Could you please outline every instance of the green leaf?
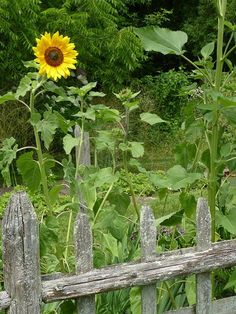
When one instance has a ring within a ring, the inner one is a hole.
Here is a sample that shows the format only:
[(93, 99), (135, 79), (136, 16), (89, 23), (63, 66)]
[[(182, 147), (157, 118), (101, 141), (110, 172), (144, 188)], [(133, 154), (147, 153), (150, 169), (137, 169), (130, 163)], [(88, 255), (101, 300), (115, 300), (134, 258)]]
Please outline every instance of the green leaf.
[(37, 126), (37, 125), (41, 119), (41, 114), (37, 112), (33, 112), (32, 114), (31, 112), (30, 122), (32, 125), (33, 126)]
[(75, 97), (73, 96), (62, 95), (58, 96), (55, 100), (57, 102), (72, 102), (70, 103), (75, 104)]
[(89, 83), (84, 86), (80, 88), (72, 86), (73, 87), (69, 87), (69, 89), (72, 94), (79, 95), (81, 97), (83, 97), (95, 87), (96, 87), (97, 83), (98, 82), (91, 82)]
[(110, 108), (102, 104), (97, 104), (99, 105), (94, 105), (90, 107), (94, 110), (95, 110), (96, 114), (96, 118), (99, 119), (100, 119), (106, 122), (120, 121), (121, 119), (119, 111), (115, 109)]
[(189, 185), (194, 183), (195, 181), (200, 179), (203, 176), (199, 173), (187, 173), (187, 172), (182, 166), (178, 165), (176, 165), (168, 170), (165, 176), (158, 174), (151, 174), (150, 177), (151, 181), (157, 186), (161, 188), (169, 188), (175, 190), (188, 187)]
[(31, 191), (34, 192), (38, 190), (40, 185), (41, 180), (41, 176), (40, 171), (38, 164), (33, 158), (33, 151), (22, 154), (17, 161), (17, 167), (19, 171), (22, 176), (24, 182)]
[(38, 70), (40, 66), (39, 65), (38, 63), (37, 63), (33, 60), (29, 61), (23, 61), (24, 66), (27, 68), (34, 68)]
[(115, 206), (115, 209), (119, 214), (124, 215), (125, 215), (130, 204), (130, 196), (126, 193), (118, 193), (118, 191), (114, 191), (116, 192), (111, 192), (108, 197), (108, 202), (109, 200), (110, 204)]
[(55, 204), (58, 199), (59, 194), (63, 187), (62, 185), (56, 185), (54, 186), (53, 186), (51, 190), (49, 192), (49, 196), (51, 205)]
[(224, 108), (226, 109), (222, 110), (222, 113), (228, 121), (229, 122), (235, 125), (236, 123), (236, 107), (233, 107), (229, 108)]
[(66, 94), (64, 88), (62, 87), (57, 86), (53, 81), (47, 81), (44, 85), (44, 89), (47, 91), (51, 92), (60, 96), (63, 97), (65, 96), (66, 98)]
[(127, 219), (123, 216), (119, 215), (117, 211), (112, 208), (108, 209), (109, 208), (104, 208), (103, 210), (103, 214), (99, 216), (99, 222), (96, 224), (96, 228), (105, 230), (104, 229), (109, 231), (114, 238), (121, 242), (126, 237), (128, 225), (129, 225)]
[(118, 173), (114, 174), (113, 175), (113, 171), (111, 167), (106, 167), (108, 168), (104, 168), (100, 169), (94, 173), (89, 175), (89, 180), (92, 181), (94, 186), (96, 187), (100, 187), (104, 185), (109, 185), (117, 181), (118, 179)]
[(104, 97), (107, 95), (102, 92), (99, 92), (91, 91), (89, 94), (89, 96), (94, 97)]
[(81, 193), (84, 201), (87, 207), (92, 211), (95, 204), (97, 200), (97, 196), (96, 187), (91, 185), (89, 182), (82, 182), (79, 187)]
[(191, 306), (195, 304), (196, 304), (196, 279), (195, 275), (191, 275), (191, 276), (187, 278), (185, 285), (185, 290), (188, 302), (189, 305)]
[(228, 21), (224, 21), (224, 23), (228, 28), (234, 32), (235, 32), (236, 28), (236, 25), (235, 25)]
[(184, 53), (182, 49), (184, 45), (188, 39), (187, 34), (181, 31), (172, 31), (168, 29), (152, 26), (148, 26), (143, 28), (135, 28), (134, 31), (139, 38), (140, 38), (144, 48), (147, 51), (154, 51), (159, 52), (165, 55), (168, 54), (173, 54), (180, 55)]
[(185, 192), (182, 192), (179, 197), (180, 203), (181, 203), (181, 207), (183, 208), (185, 213), (188, 218), (192, 218), (191, 217), (195, 211), (197, 203), (196, 204), (196, 200), (194, 196), (194, 195), (189, 194)]
[(225, 285), (224, 290), (229, 289), (233, 287), (235, 292), (236, 284), (236, 269), (234, 269), (234, 270), (230, 276), (230, 278), (228, 280), (227, 284)]
[(130, 146), (130, 150), (133, 157), (136, 158), (142, 157), (144, 154), (144, 150), (143, 143), (137, 142), (128, 142), (128, 143)]
[(57, 118), (58, 124), (58, 125), (62, 131), (62, 132), (67, 133), (70, 127), (71, 127), (71, 123), (70, 121), (65, 119), (58, 111), (53, 111), (53, 112)]
[(30, 78), (26, 75), (26, 76), (22, 78), (16, 92), (16, 95), (15, 93), (17, 100), (19, 97), (23, 97), (25, 96), (27, 92), (31, 90), (31, 86), (32, 82)]
[(9, 92), (3, 95), (0, 95), (0, 104), (2, 104), (8, 101), (14, 100), (16, 99), (15, 94), (11, 93), (13, 92)]
[(76, 138), (69, 134), (67, 134), (63, 139), (63, 146), (66, 153), (67, 154), (69, 155), (70, 154), (72, 149), (78, 145), (79, 145), (80, 141), (80, 139), (78, 138)]
[(131, 313), (134, 314), (140, 314), (142, 313), (141, 304), (141, 288), (139, 287), (135, 287), (130, 289), (130, 297)]
[(60, 306), (61, 310), (61, 314), (68, 314), (75, 313), (76, 309), (76, 304), (72, 302), (74, 301), (71, 300), (67, 300), (63, 302)]
[(105, 130), (100, 130), (102, 131), (98, 131), (98, 135), (95, 140), (96, 146), (96, 147), (98, 150), (102, 150), (107, 149), (111, 151), (114, 151), (115, 145), (117, 140), (112, 132), (113, 131)]
[(57, 128), (59, 126), (58, 122), (57, 117), (52, 111), (47, 111), (45, 112), (44, 113), (44, 118), (38, 124), (37, 128), (40, 133), (41, 131), (41, 137), (44, 142), (45, 147), (48, 149), (52, 141)]
[(75, 175), (75, 167), (73, 161), (72, 163), (72, 158), (73, 157), (69, 156), (69, 159), (63, 159), (62, 162), (64, 174), (64, 178), (67, 182), (72, 183), (74, 181)]
[(236, 107), (236, 97), (230, 97), (232, 98), (226, 97), (222, 95), (223, 96), (218, 97), (218, 100), (221, 105), (225, 107)]
[(151, 125), (153, 125), (159, 123), (168, 122), (164, 120), (159, 117), (158, 115), (150, 113), (143, 113), (141, 114), (140, 115), (141, 120)]
[(174, 212), (170, 214), (164, 216), (156, 220), (156, 224), (157, 226), (161, 225), (168, 226), (172, 226), (176, 225), (181, 224), (184, 212), (184, 210), (179, 210), (181, 211)]
[(89, 120), (95, 121), (95, 116), (96, 118), (95, 111), (94, 109), (90, 107), (91, 108), (88, 108), (86, 112), (82, 112), (80, 111), (76, 114), (73, 116), (78, 117), (83, 117)]
[(114, 257), (118, 257), (118, 250), (117, 241), (110, 233), (106, 234), (103, 233), (104, 243), (104, 247), (108, 249), (111, 253), (113, 256)]
[(217, 212), (217, 223), (226, 229), (230, 233), (235, 235), (236, 233), (236, 207), (234, 207), (229, 211), (230, 212), (226, 215), (221, 214), (223, 213)]
[(207, 44), (201, 49), (201, 53), (204, 59), (207, 60), (211, 54), (212, 54), (214, 50), (215, 44), (216, 43), (212, 42)]
[(14, 159), (16, 159), (18, 145), (14, 143), (16, 142), (14, 138), (12, 136), (11, 138), (5, 139), (2, 144), (2, 146), (0, 149), (0, 170), (5, 182), (7, 186), (10, 186), (11, 185), (10, 166)]

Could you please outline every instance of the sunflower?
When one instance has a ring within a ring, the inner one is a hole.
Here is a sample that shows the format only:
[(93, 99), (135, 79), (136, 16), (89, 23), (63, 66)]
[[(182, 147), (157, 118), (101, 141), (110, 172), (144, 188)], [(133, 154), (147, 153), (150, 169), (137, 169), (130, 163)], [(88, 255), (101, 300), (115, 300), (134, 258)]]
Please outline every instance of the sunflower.
[(73, 43), (70, 43), (70, 38), (67, 36), (64, 37), (57, 32), (51, 36), (52, 35), (46, 32), (40, 39), (36, 39), (37, 43), (37, 47), (33, 47), (34, 53), (37, 58), (34, 60), (40, 64), (39, 75), (45, 75), (49, 78), (56, 80), (62, 76), (66, 78), (70, 75), (69, 69), (75, 69), (76, 57), (78, 54)]

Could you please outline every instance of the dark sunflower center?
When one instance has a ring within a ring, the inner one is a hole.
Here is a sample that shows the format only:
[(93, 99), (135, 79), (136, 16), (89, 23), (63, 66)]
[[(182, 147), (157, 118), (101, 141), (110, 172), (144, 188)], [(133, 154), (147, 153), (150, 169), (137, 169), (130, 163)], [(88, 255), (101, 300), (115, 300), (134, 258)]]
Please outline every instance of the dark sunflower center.
[(47, 63), (48, 64), (55, 67), (60, 65), (61, 64), (62, 64), (64, 57), (62, 52), (59, 48), (55, 47), (50, 47), (46, 49), (44, 56)]

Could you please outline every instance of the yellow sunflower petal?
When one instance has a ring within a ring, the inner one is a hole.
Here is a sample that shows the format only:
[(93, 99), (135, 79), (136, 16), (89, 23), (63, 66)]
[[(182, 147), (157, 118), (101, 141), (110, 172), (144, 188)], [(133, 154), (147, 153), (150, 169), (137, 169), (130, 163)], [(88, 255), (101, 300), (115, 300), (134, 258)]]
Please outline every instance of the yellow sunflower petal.
[(76, 57), (78, 53), (75, 49), (75, 45), (72, 43), (70, 43), (70, 38), (67, 36), (64, 37), (57, 32), (52, 35), (49, 33), (45, 32), (40, 39), (36, 38), (37, 47), (33, 47), (34, 54), (36, 57), (35, 61), (40, 64), (39, 75), (45, 75), (49, 78), (56, 80), (62, 77), (62, 76), (66, 78), (70, 75), (69, 69), (75, 69)]

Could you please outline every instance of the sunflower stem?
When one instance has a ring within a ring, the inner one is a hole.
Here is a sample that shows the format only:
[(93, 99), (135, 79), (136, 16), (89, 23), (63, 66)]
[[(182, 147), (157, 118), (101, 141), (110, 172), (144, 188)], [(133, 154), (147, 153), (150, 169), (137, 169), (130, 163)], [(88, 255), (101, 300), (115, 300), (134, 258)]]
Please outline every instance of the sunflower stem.
[[(46, 204), (49, 209), (51, 209), (51, 205), (50, 201), (48, 185), (47, 181), (47, 177), (45, 167), (43, 156), (42, 148), (38, 131), (35, 125), (33, 125), (34, 134), (35, 138), (38, 161), (41, 177), (41, 182), (45, 199)], [(33, 89), (30, 94), (30, 108), (31, 118), (35, 111), (34, 105), (35, 101), (35, 92)]]

